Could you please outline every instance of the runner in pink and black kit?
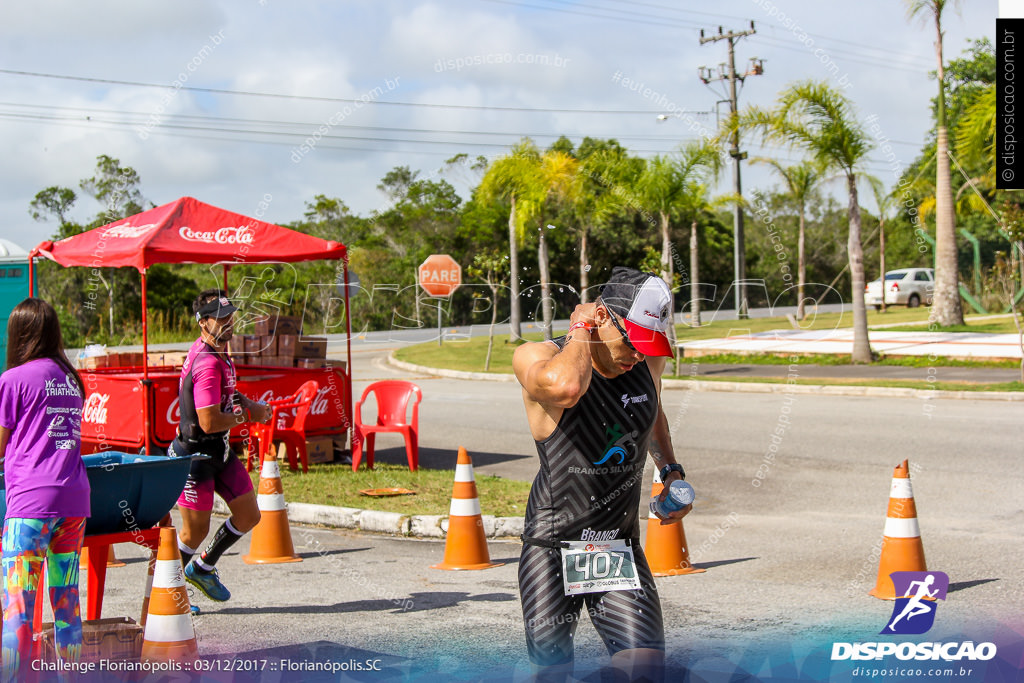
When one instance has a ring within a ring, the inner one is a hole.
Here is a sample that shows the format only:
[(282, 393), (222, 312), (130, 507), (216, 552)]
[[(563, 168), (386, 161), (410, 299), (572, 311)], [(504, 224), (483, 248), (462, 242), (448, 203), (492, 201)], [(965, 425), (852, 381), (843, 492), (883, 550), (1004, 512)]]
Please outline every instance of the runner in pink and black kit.
[[(194, 460), (184, 489), (178, 501), (182, 522), (178, 535), (178, 545), (185, 571), (185, 579), (212, 600), (225, 602), (231, 594), (220, 581), (215, 565), (223, 553), (259, 522), (260, 515), (251, 481), (243, 465), (229, 447), (229, 430), (235, 426), (254, 421), (267, 422), (272, 411), (264, 404), (255, 402), (237, 392), (234, 366), (225, 351), (232, 336), (233, 315), (237, 309), (220, 290), (205, 290), (193, 303), (193, 311), (201, 329), (201, 335), (192, 346), (183, 365), (179, 388), (180, 423), (177, 438), (169, 445), (168, 456), (182, 456), (199, 453), (210, 456), (208, 460)], [(200, 545), (208, 534), (215, 491), (225, 500), (232, 514), (216, 532), (211, 542), (200, 556), (194, 557)]]

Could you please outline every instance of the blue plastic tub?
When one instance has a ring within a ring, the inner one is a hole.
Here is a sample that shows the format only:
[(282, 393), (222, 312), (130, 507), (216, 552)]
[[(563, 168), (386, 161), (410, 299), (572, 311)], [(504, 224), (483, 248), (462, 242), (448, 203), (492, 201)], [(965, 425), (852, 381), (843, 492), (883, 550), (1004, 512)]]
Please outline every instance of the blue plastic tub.
[[(86, 535), (113, 533), (153, 527), (172, 508), (183, 490), (193, 457), (170, 458), (165, 456), (147, 456), (111, 451), (83, 456), (91, 488), (91, 514), (86, 523)], [(0, 511), (6, 514), (6, 501), (0, 494)]]

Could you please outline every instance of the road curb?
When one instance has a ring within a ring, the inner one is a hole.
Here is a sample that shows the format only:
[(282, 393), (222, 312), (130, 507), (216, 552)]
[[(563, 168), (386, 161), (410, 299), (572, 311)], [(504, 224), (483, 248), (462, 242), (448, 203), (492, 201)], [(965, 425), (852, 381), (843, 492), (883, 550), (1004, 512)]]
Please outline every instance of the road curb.
[[(779, 382), (729, 382), (671, 379), (662, 380), (665, 389), (678, 389), (694, 391), (712, 391), (750, 393), (795, 394), (820, 394), (837, 396), (892, 397), (913, 398), (925, 400), (936, 399), (981, 400), (1024, 402), (1024, 392), (950, 391), (946, 390), (850, 385), (821, 385), (791, 384), (781, 378)], [(455, 379), (510, 382), (515, 380), (515, 375), (509, 374), (466, 372), (420, 366), (396, 359), (393, 350), (388, 357), (389, 364), (397, 368), (411, 372)]]
[[(292, 524), (302, 524), (359, 530), (364, 532), (407, 537), (432, 538), (446, 538), (448, 516), (436, 515), (405, 515), (401, 513), (321, 505), (296, 502), (287, 502), (288, 521)], [(482, 515), (485, 535), (490, 538), (518, 537), (524, 531), (524, 517), (497, 517), (490, 515)], [(213, 512), (224, 515), (230, 515), (230, 510), (222, 500), (215, 498)]]

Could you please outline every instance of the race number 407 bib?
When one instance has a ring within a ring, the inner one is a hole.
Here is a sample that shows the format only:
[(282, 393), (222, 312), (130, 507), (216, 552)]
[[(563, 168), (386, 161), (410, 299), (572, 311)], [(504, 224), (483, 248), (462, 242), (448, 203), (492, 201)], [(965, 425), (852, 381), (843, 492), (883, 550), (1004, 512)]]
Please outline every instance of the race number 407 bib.
[(637, 590), (641, 588), (636, 571), (633, 550), (625, 539), (599, 542), (581, 541), (569, 541), (569, 547), (560, 549), (562, 556), (564, 592), (566, 596), (615, 590)]

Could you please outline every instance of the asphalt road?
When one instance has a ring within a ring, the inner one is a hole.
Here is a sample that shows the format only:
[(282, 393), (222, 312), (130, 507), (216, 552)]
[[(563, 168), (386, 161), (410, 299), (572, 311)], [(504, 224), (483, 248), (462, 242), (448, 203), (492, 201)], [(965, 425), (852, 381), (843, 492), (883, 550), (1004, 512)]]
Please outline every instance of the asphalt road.
[[(685, 525), (692, 561), (708, 569), (705, 574), (657, 579), (667, 632), (670, 679), (727, 680), (734, 674), (849, 680), (853, 663), (828, 661), (832, 642), (874, 641), (890, 616), (892, 604), (868, 596), (878, 569), (877, 548), (884, 523), (893, 466), (909, 457), (928, 568), (948, 573), (952, 589), (938, 610), (934, 629), (914, 640), (1004, 640), (1024, 632), (1024, 559), (1020, 531), (1024, 524), (1020, 446), (1024, 433), (1019, 405), (989, 401), (896, 399), (807, 395), (738, 394), (668, 390), (664, 400), (676, 447), (698, 496)], [(261, 658), (314, 662), (378, 661), (381, 670), (352, 675), (354, 680), (522, 680), (527, 670), (516, 576), (519, 542), (491, 542), (490, 557), (504, 565), (483, 571), (445, 572), (429, 568), (443, 557), (443, 543), (294, 527), (291, 533), (302, 564), (249, 566), (242, 563), (248, 538), (225, 556), (219, 567), (235, 597), (223, 606), (195, 598), (204, 611), (195, 622), (202, 654), (233, 661)], [(425, 391), (421, 412), (421, 464), (452, 467), (458, 445), (468, 447), (478, 471), (529, 480), (537, 469), (516, 383), (469, 382), (408, 375), (381, 362), (385, 347), (355, 346), (356, 397), (369, 380), (412, 377)], [(130, 566), (109, 573), (105, 615), (136, 615), (144, 579), (144, 562), (134, 548), (118, 547)], [(604, 650), (589, 623), (582, 623), (576, 637), (578, 665), (585, 680), (594, 681)], [(399, 438), (379, 437), (379, 461), (405, 462)], [(340, 680), (297, 672), (265, 671), (261, 680)], [(777, 455), (767, 457), (775, 430), (780, 432)], [(976, 673), (955, 680), (985, 680)]]

